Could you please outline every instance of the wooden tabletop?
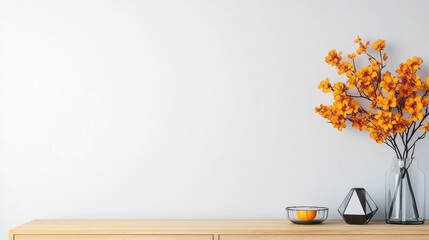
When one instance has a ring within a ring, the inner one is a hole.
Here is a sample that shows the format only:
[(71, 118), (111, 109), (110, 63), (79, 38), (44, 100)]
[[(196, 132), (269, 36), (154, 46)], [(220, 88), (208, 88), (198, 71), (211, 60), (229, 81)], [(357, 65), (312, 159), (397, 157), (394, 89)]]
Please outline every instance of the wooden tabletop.
[(328, 220), (322, 224), (310, 225), (300, 225), (294, 224), (287, 220), (34, 220), (10, 230), (10, 234), (387, 234), (429, 234), (429, 224), (417, 225), (397, 225), (387, 224), (383, 221), (372, 221), (367, 225), (349, 225), (341, 220)]

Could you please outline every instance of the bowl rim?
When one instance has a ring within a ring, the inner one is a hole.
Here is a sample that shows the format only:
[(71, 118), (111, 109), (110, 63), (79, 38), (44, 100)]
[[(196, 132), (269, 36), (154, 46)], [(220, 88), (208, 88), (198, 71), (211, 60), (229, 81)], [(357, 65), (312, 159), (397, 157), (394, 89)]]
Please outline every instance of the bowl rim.
[(329, 209), (328, 207), (312, 206), (290, 206), (285, 208), (287, 209), (285, 210), (292, 211), (307, 210), (324, 211), (328, 211)]

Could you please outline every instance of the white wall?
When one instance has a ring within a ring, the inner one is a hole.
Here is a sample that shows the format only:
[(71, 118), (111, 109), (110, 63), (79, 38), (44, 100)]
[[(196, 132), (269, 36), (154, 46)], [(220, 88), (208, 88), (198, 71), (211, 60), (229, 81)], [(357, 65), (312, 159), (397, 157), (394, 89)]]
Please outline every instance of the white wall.
[[(337, 208), (351, 187), (365, 187), (380, 207), (377, 218), (384, 217), (384, 174), (394, 153), (386, 146), (376, 144), (365, 134), (349, 128), (340, 133), (314, 112), (314, 106), (331, 101), (331, 97), (317, 89), (318, 83), (327, 76), (338, 79), (334, 69), (324, 63), (324, 58), (333, 47), (349, 54), (357, 48), (353, 41), (357, 35), (372, 41), (382, 38), (387, 40), (391, 71), (407, 58), (416, 55), (424, 58), (422, 77), (429, 75), (428, 1), (347, 1), (200, 0), (104, 1), (100, 0), (60, 1), (28, 0), (10, 1), (0, 0), (0, 104), (1, 108), (0, 123), (0, 239), (7, 239), (7, 230), (28, 220), (44, 218), (99, 218), (248, 219), (285, 219), (284, 208), (289, 205), (304, 204), (328, 206), (331, 211), (330, 218), (339, 218)], [(427, 141), (421, 143), (417, 151), (423, 169), (429, 174)]]

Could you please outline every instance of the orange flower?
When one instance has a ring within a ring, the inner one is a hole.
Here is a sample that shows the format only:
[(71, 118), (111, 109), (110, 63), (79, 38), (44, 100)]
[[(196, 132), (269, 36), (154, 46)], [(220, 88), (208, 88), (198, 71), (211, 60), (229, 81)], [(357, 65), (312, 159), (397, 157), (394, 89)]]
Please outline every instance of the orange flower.
[(345, 118), (349, 115), (355, 113), (357, 113), (359, 108), (359, 105), (357, 101), (350, 97), (345, 97), (333, 103), (336, 109), (336, 113), (339, 115), (341, 115)]
[(352, 127), (354, 127), (361, 131), (367, 129), (367, 125), (368, 121), (367, 120), (364, 116), (361, 116), (359, 117), (351, 119), (353, 120), (352, 123), (353, 121)]
[(421, 128), (418, 128), (427, 132), (429, 131), (429, 123), (424, 124)]
[(331, 106), (325, 106), (321, 104), (320, 107), (315, 107), (315, 112), (320, 114), (323, 117), (327, 119), (330, 119), (334, 113), (333, 111), (336, 110)]
[(356, 83), (356, 77), (355, 75), (350, 73), (350, 74), (348, 73), (347, 75), (348, 79), (347, 81), (349, 84), (348, 88), (351, 89), (353, 89), (355, 87)]
[(343, 128), (347, 128), (346, 127), (345, 121), (348, 120), (341, 115), (334, 115), (336, 116), (332, 116), (332, 118), (330, 120), (332, 125), (340, 131), (342, 131)]
[(423, 103), (421, 101), (422, 97), (419, 95), (418, 95), (414, 97), (412, 96), (407, 99), (406, 99), (404, 108), (403, 109), (404, 112), (407, 112), (411, 114), (408, 120), (409, 122), (422, 120), (421, 119), (425, 116), (424, 115), (422, 112), (423, 107)]
[(420, 69), (420, 64), (424, 61), (419, 57), (413, 57), (412, 59), (408, 59), (406, 63), (401, 63), (399, 67), (400, 68), (395, 71), (398, 73), (398, 77), (405, 79), (413, 79), (415, 76), (415, 72)]
[(427, 84), (417, 75), (415, 75), (415, 85), (418, 90), (427, 90), (428, 88)]
[(373, 67), (374, 72), (375, 71), (379, 71), (380, 69), (379, 64), (380, 66), (380, 62), (377, 60), (372, 61), (370, 60), (371, 63)]
[(326, 106), (325, 106), (321, 104), (320, 107), (315, 107), (315, 112), (320, 114), (321, 116), (325, 118), (330, 119), (333, 113), (333, 112), (330, 107)]
[(412, 59), (408, 59), (407, 61), (407, 65), (412, 66), (413, 66), (413, 70), (416, 71), (419, 69), (420, 69), (419, 66), (424, 61), (419, 57), (414, 56)]
[(374, 71), (372, 66), (369, 66), (365, 67), (364, 65), (364, 67), (356, 72), (356, 84), (361, 91), (365, 91), (366, 87), (372, 84), (373, 80), (373, 79), (377, 79), (378, 75), (379, 74), (375, 71)]
[(353, 54), (349, 54), (348, 57), (348, 58), (352, 60), (355, 59), (356, 55), (355, 53), (351, 53)]
[(393, 129), (393, 125), (397, 123), (396, 122), (394, 118), (392, 118), (392, 113), (387, 111), (378, 110), (377, 115), (376, 113), (375, 118), (377, 121), (378, 126), (379, 126), (386, 132), (388, 132), (392, 130)]
[(355, 52), (359, 55), (363, 53), (367, 51), (366, 50), (369, 48), (369, 44), (370, 44), (368, 40), (365, 45), (361, 42), (359, 42), (359, 46), (360, 45), (357, 51)]
[(356, 40), (353, 42), (357, 43), (361, 43), (361, 41), (362, 41), (360, 37), (358, 36)]
[(368, 128), (368, 129), (370, 132), (370, 137), (374, 139), (377, 143), (383, 143), (383, 141), (390, 135), (385, 132), (384, 131), (380, 126), (376, 126), (378, 127)]
[(385, 92), (389, 93), (389, 95), (394, 95), (395, 93), (396, 88), (399, 81), (400, 80), (396, 77), (391, 77), (391, 73), (388, 71), (386, 71), (381, 82), (380, 83), (380, 87), (382, 87), (384, 92)]
[(396, 122), (397, 123), (393, 125), (393, 127), (392, 131), (396, 133), (400, 133), (405, 132), (407, 128), (409, 125), (409, 123), (403, 115), (399, 113), (395, 113), (397, 114), (393, 114), (392, 118), (394, 118)]
[(382, 60), (383, 64), (388, 58), (387, 54), (385, 52), (383, 56), (383, 62)]
[(373, 100), (377, 98), (376, 90), (374, 86), (373, 85), (369, 85), (364, 88), (360, 90), (365, 93), (365, 95), (369, 97), (370, 100)]
[(383, 107), (383, 102), (384, 98), (381, 93), (382, 92), (376, 92), (376, 96), (373, 100), (370, 105), (370, 108), (376, 109), (374, 108), (379, 108)]
[(338, 52), (334, 49), (335, 50), (331, 50), (325, 58), (325, 62), (332, 66), (338, 66), (341, 60), (342, 60), (342, 55), (341, 57), (342, 52), (336, 53)]
[(346, 85), (342, 82), (336, 82), (333, 87), (334, 91), (333, 96), (334, 94), (334, 99), (337, 100), (342, 97), (345, 96), (348, 89)]
[(392, 108), (396, 107), (396, 100), (395, 96), (392, 95), (387, 98), (383, 98), (382, 103), (383, 110), (390, 110), (388, 109)]
[(379, 51), (384, 50), (385, 46), (385, 40), (379, 39), (373, 44), (373, 49)]
[(328, 93), (331, 92), (331, 84), (329, 83), (329, 79), (327, 78), (323, 81), (321, 81), (318, 87), (320, 89), (322, 88), (324, 93)]
[(345, 61), (344, 61), (337, 65), (338, 69), (338, 74), (341, 75), (347, 72), (351, 72), (350, 71), (354, 72), (356, 70), (353, 68), (353, 64), (349, 62)]
[(417, 87), (411, 85), (406, 83), (407, 84), (399, 85), (397, 86), (397, 90), (399, 93), (401, 97), (405, 97), (405, 98), (411, 95), (417, 91)]

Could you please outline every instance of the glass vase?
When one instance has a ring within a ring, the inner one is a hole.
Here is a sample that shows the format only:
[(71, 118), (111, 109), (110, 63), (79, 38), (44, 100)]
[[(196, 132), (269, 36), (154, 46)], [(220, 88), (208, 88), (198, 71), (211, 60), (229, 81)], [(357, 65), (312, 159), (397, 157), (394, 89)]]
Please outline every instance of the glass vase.
[(423, 172), (419, 167), (416, 159), (403, 159), (393, 158), (392, 168), (386, 173), (386, 194), (385, 198), (386, 202), (386, 223), (393, 224), (423, 224), (425, 219), (425, 176)]

